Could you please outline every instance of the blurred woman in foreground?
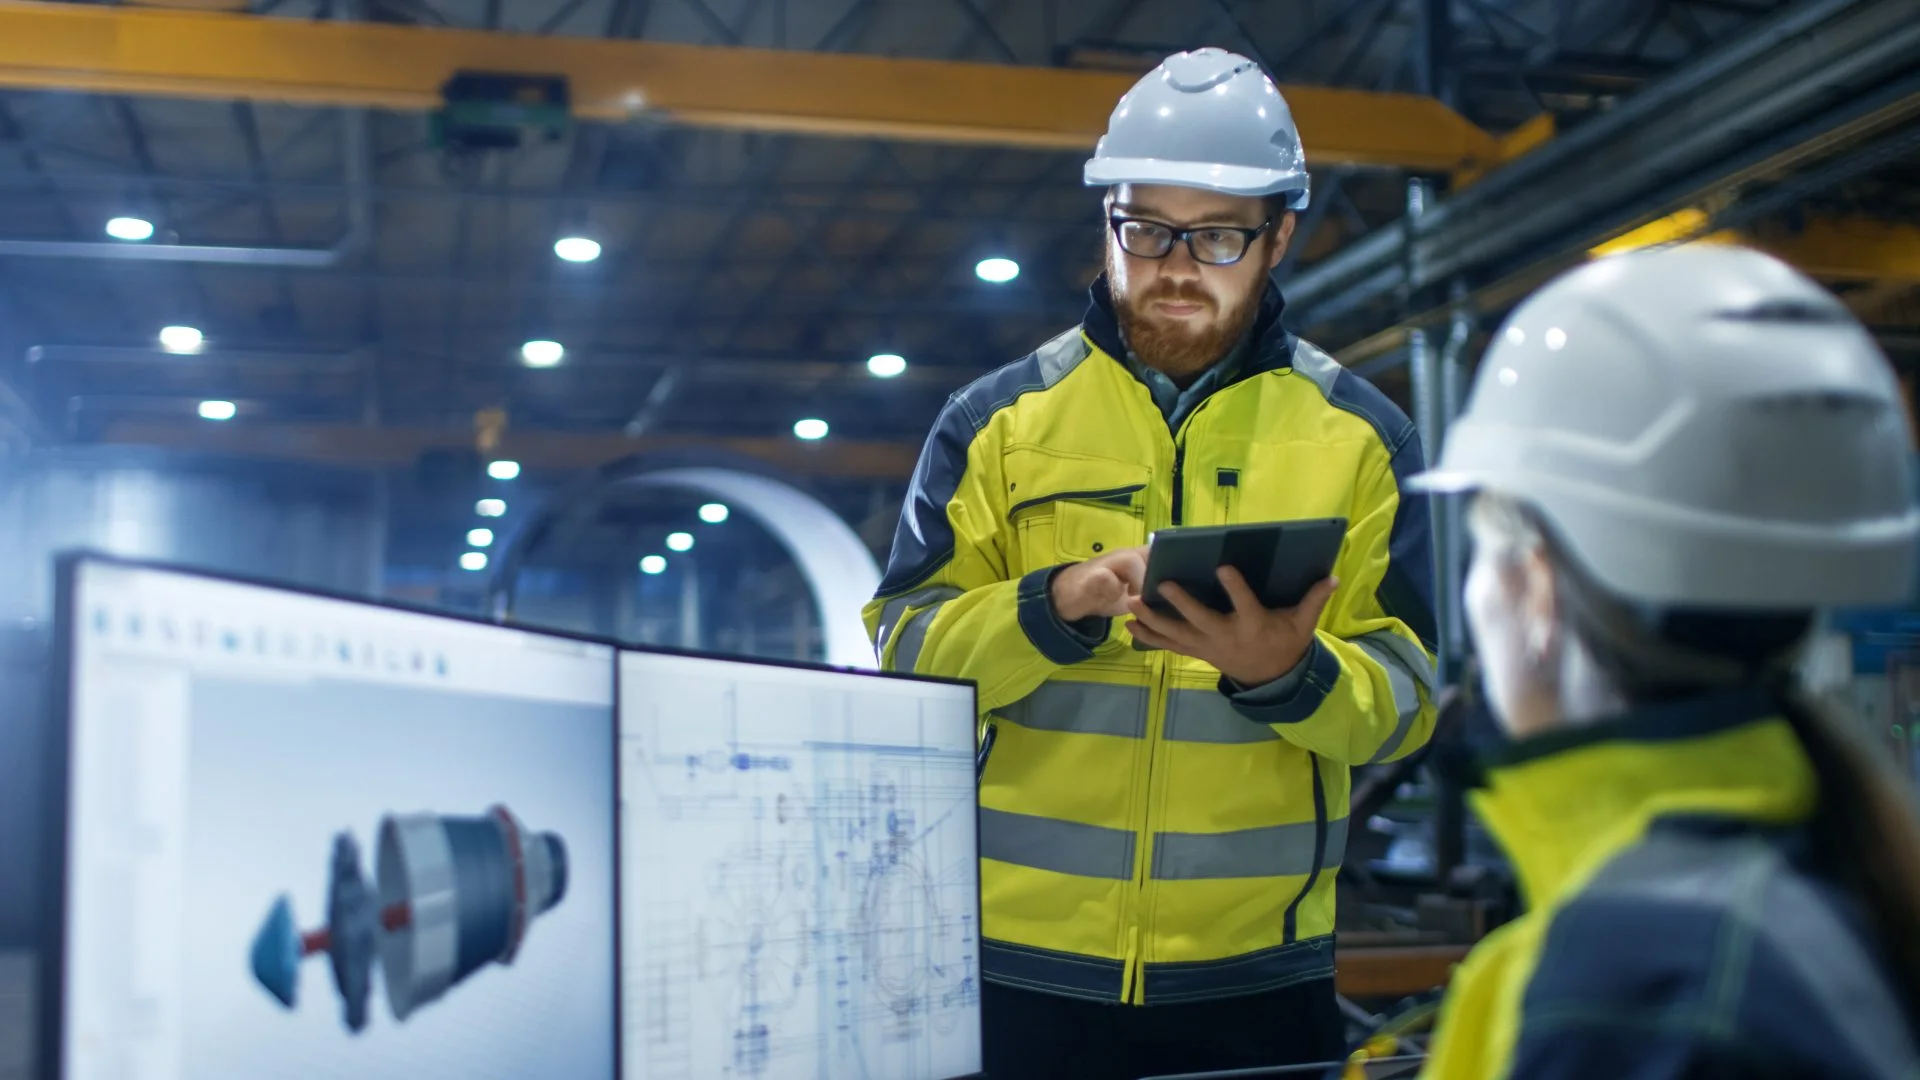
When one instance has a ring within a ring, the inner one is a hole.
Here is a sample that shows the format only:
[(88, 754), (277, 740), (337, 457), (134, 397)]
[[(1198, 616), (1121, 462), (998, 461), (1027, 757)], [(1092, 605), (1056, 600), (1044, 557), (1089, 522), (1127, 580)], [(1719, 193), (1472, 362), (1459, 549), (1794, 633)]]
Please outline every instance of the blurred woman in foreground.
[(1425, 1076), (1476, 1079), (1870, 1077), (1920, 1076), (1920, 828), (1906, 789), (1853, 729), (1795, 695), (1790, 670), (1820, 608), (1901, 603), (1911, 595), (1920, 516), (1913, 507), (1910, 445), (1895, 377), (1870, 337), (1837, 299), (1783, 263), (1747, 249), (1698, 245), (1600, 259), (1564, 275), (1522, 304), (1496, 337), (1437, 467), (1417, 482), (1430, 491), (1470, 491), (1474, 555), (1464, 595), (1492, 709), (1511, 739), (1480, 776), (1475, 807), (1513, 859), (1530, 913), (1486, 939), (1454, 975)]

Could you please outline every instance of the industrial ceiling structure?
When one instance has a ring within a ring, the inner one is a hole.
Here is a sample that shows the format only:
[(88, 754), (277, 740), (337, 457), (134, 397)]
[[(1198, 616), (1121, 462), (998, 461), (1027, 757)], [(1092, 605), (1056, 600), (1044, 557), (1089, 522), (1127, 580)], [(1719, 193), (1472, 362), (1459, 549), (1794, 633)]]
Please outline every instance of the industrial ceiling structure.
[[(804, 479), (879, 544), (926, 429), (945, 395), (1078, 320), (1099, 258), (1101, 226), (1079, 169), (1117, 96), (1166, 52), (1213, 43), (1257, 56), (1282, 82), (1307, 144), (1315, 191), (1281, 275), (1293, 324), (1401, 398), (1431, 429), (1490, 323), (1543, 276), (1597, 249), (1694, 237), (1739, 237), (1776, 251), (1840, 288), (1901, 357), (1920, 344), (1920, 23), (1903, 0), (480, 0), (166, 0), (158, 5), (0, 2), (0, 412), (17, 441), (137, 443), (376, 466), (396, 477), (396, 536), (419, 537), (401, 560), (451, 566), (479, 487), (438, 485), (503, 453), (523, 463), (529, 485), (637, 453), (729, 452)], [(563, 77), (570, 118), (507, 148), (448, 136), (448, 80), (473, 73)], [(206, 401), (233, 403), (230, 420), (202, 415)]]

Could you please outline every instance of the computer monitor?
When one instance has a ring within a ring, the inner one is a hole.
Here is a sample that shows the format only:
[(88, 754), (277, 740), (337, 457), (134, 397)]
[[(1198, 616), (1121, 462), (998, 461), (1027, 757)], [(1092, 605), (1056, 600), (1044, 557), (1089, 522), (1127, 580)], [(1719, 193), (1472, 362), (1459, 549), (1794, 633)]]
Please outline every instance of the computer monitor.
[(333, 1077), (615, 1077), (617, 1073), (617, 839), (613, 650), (605, 645), (139, 565), (85, 558), (66, 562), (61, 579), (67, 743), (63, 953), (51, 991), (53, 1042), (66, 1078)]
[(623, 652), (620, 659), (622, 813), (623, 1069), (626, 1080), (735, 1076), (772, 1080), (881, 1076), (891, 1080), (951, 1080), (981, 1071), (975, 694), (971, 685), (645, 652)]

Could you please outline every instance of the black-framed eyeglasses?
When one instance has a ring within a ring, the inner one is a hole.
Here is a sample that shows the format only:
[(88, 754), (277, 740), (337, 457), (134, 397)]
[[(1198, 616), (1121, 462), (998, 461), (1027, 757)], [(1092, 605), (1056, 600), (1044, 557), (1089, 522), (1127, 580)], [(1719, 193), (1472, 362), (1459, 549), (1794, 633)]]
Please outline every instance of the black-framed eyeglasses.
[(1195, 261), (1206, 265), (1223, 266), (1235, 264), (1245, 256), (1253, 241), (1274, 225), (1271, 219), (1256, 228), (1242, 228), (1226, 226), (1200, 226), (1188, 229), (1181, 229), (1162, 222), (1116, 215), (1109, 218), (1110, 227), (1127, 253), (1141, 258), (1160, 259), (1167, 257), (1177, 242), (1184, 242)]

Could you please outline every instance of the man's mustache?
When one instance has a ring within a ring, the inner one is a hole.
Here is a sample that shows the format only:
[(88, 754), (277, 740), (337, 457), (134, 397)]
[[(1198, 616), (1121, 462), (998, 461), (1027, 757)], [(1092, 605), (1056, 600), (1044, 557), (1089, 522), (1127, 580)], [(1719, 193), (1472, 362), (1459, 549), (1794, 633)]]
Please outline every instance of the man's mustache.
[(1142, 299), (1142, 306), (1158, 302), (1190, 303), (1197, 304), (1212, 308), (1217, 306), (1213, 298), (1196, 284), (1187, 282), (1172, 282), (1153, 287)]

